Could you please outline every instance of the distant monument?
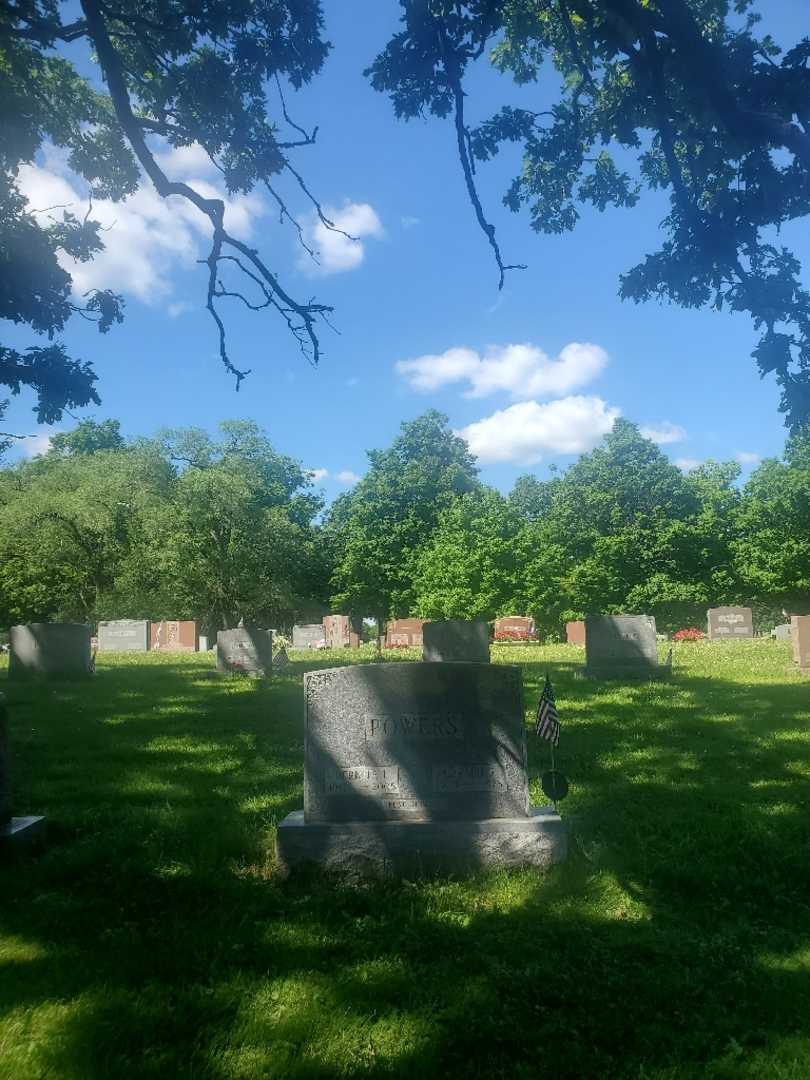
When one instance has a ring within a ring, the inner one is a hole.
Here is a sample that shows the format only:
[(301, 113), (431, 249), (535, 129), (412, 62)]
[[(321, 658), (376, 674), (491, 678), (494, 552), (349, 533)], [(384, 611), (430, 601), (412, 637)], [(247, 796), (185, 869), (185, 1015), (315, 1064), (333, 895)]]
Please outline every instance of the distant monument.
[(278, 861), (288, 870), (310, 862), (354, 877), (446, 871), (467, 871), (481, 867), (546, 866), (565, 857), (566, 839), (560, 818), (552, 808), (530, 810), (527, 784), (526, 739), (520, 670), (506, 665), (442, 663), (382, 663), (311, 672), (304, 676), (305, 705), (304, 809), (286, 816), (277, 830)]
[(323, 623), (312, 624), (294, 625), (292, 635), (292, 647), (298, 649), (306, 649), (317, 648), (325, 644), (325, 629)]
[(38, 677), (72, 679), (89, 677), (92, 673), (91, 634), (89, 625), (76, 623), (34, 623), (10, 627), (10, 653), (9, 676), (15, 678)]
[(324, 635), (327, 647), (331, 649), (348, 647), (357, 648), (360, 644), (360, 637), (351, 627), (351, 621), (348, 615), (326, 615), (323, 620)]
[(483, 621), (461, 620), (447, 620), (425, 623), (423, 627), (423, 660), (429, 662), (463, 662), (488, 663), (490, 658), (489, 647), (489, 632), (487, 624)]
[(507, 616), (496, 619), (494, 623), (494, 640), (510, 640), (525, 641), (534, 639), (536, 635), (534, 620), (527, 616)]
[(98, 625), (98, 652), (108, 652), (148, 651), (150, 642), (150, 623), (145, 620), (115, 620), (113, 621), (101, 621)]
[(11, 769), (6, 704), (4, 695), (0, 693), (0, 852), (10, 847), (19, 848), (42, 838), (45, 832), (46, 820), (42, 816), (13, 817), (13, 809), (11, 779)]
[(236, 629), (219, 631), (217, 635), (216, 650), (216, 663), (219, 671), (235, 674), (242, 674), (258, 677), (266, 677), (271, 674), (273, 662), (272, 648), (273, 638), (272, 631), (256, 628), (241, 627)]
[(151, 649), (166, 652), (196, 652), (198, 648), (198, 642), (197, 627), (195, 621), (162, 621), (151, 624)]
[(586, 665), (584, 671), (585, 676), (601, 679), (622, 678), (655, 678), (668, 676), (672, 670), (670, 664), (659, 664), (655, 619), (651, 616), (604, 615), (600, 616), (589, 616), (585, 619), (586, 633)]
[(406, 647), (421, 647), (423, 643), (423, 634), (424, 620), (415, 618), (391, 620), (386, 626), (385, 641), (385, 648)]
[(791, 616), (791, 627), (794, 662), (802, 672), (810, 673), (810, 616)]
[(708, 629), (708, 637), (710, 641), (750, 640), (754, 637), (752, 611), (749, 607), (732, 607), (710, 608), (707, 613)]
[(566, 640), (567, 644), (582, 646), (586, 644), (586, 628), (584, 620), (574, 620), (566, 623)]

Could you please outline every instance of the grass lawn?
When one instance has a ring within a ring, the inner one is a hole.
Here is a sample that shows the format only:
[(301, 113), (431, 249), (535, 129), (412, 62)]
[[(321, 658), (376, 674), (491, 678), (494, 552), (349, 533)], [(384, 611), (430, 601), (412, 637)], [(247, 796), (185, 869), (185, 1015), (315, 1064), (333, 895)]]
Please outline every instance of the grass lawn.
[[(40, 855), (0, 866), (0, 1078), (15, 1080), (116, 1080), (122, 1078), (472, 1077), (799, 1080), (810, 1078), (810, 680), (789, 672), (790, 645), (767, 642), (677, 646), (671, 683), (603, 685), (573, 679), (584, 652), (574, 647), (501, 647), (493, 659), (523, 665), (528, 724), (547, 669), (554, 680), (563, 726), (559, 760), (573, 787), (562, 808), (572, 830), (570, 861), (546, 875), (529, 870), (474, 879), (337, 888), (315, 877), (284, 882), (274, 869), (274, 825), (302, 803), (302, 671), (350, 659), (300, 653), (285, 676), (266, 683), (216, 677), (211, 656), (100, 656), (97, 677), (89, 684), (24, 685), (0, 681), (10, 701), (17, 813), (47, 813), (50, 842)], [(530, 763), (535, 774), (547, 761), (546, 746), (530, 736)]]

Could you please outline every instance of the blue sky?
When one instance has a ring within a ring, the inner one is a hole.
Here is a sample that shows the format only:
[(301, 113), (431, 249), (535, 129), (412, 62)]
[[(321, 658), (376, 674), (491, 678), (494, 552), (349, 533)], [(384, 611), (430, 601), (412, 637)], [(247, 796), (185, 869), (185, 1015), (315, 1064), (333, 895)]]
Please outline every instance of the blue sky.
[[(316, 146), (299, 151), (296, 162), (319, 199), (362, 240), (356, 246), (327, 235), (320, 270), (305, 265), (289, 225), (280, 226), (266, 196), (239, 199), (231, 209), (231, 227), (258, 247), (293, 295), (333, 304), (336, 333), (322, 329), (323, 360), (317, 370), (308, 365), (276, 318), (227, 308), (231, 353), (236, 365), (253, 369), (238, 395), (219, 362), (214, 327), (204, 310), (205, 270), (194, 261), (205, 254), (205, 224), (189, 206), (170, 211), (147, 187), (122, 206), (96, 208), (106, 225), (107, 253), (79, 284), (108, 284), (127, 296), (127, 321), (104, 337), (76, 319), (64, 338), (72, 352), (95, 362), (103, 406), (78, 414), (119, 418), (127, 436), (149, 434), (164, 426), (214, 427), (222, 418), (252, 418), (266, 429), (277, 448), (319, 471), (319, 482), (332, 498), (366, 468), (365, 450), (390, 444), (402, 422), (432, 406), (441, 409), (479, 452), (482, 478), (505, 491), (523, 471), (545, 476), (551, 463), (565, 465), (596, 443), (618, 413), (672, 440), (661, 444), (677, 462), (740, 457), (747, 470), (758, 457), (781, 453), (785, 436), (774, 383), (760, 380), (750, 355), (756, 336), (747, 317), (620, 302), (618, 276), (657, 246), (665, 202), (647, 195), (634, 211), (584, 212), (576, 231), (561, 237), (535, 236), (525, 217), (505, 211), (499, 200), (520, 159), (512, 152), (479, 173), (480, 192), (507, 261), (528, 263), (528, 270), (511, 273), (499, 295), (496, 269), (465, 195), (449, 121), (396, 122), (388, 99), (372, 91), (361, 71), (384, 45), (399, 14), (394, 0), (326, 0), (327, 34), (336, 47), (315, 84), (287, 98), (292, 116), (305, 127), (320, 125)], [(25, 173), (22, 184), (36, 207), (82, 197), (58, 156), (48, 155)], [(469, 86), (468, 117), (472, 123), (520, 96), (510, 83), (482, 66)], [(789, 43), (804, 33), (806, 0), (776, 0), (768, 5), (770, 30)], [(203, 185), (216, 182), (194, 151), (166, 158), (167, 171)], [(48, 435), (32, 423), (32, 397), (12, 399), (5, 427)], [(307, 201), (287, 185), (289, 204), (309, 224)], [(545, 108), (549, 91), (543, 83), (519, 98)], [(13, 334), (10, 343), (31, 344), (31, 335)], [(806, 263), (810, 248), (806, 241), (795, 248)], [(28, 453), (42, 447), (43, 437), (25, 444)]]

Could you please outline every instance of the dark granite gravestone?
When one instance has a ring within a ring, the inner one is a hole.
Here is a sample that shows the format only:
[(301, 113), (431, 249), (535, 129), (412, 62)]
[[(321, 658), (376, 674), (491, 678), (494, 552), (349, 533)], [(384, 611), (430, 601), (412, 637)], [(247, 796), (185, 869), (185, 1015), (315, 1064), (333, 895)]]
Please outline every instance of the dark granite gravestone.
[(423, 643), (423, 634), (424, 620), (414, 618), (391, 620), (386, 626), (385, 643), (386, 648), (405, 647), (421, 647)]
[(219, 631), (217, 635), (216, 654), (217, 667), (220, 671), (261, 677), (265, 677), (271, 673), (273, 660), (272, 653), (272, 631), (245, 627), (231, 630)]
[(559, 816), (552, 809), (530, 810), (528, 798), (525, 731), (520, 670), (506, 665), (442, 663), (384, 663), (311, 672), (305, 676), (304, 810), (289, 815), (278, 828), (278, 859), (287, 870), (309, 861), (354, 876), (489, 866), (546, 865), (564, 858), (566, 841)]
[(300, 649), (305, 649), (318, 648), (323, 642), (325, 645), (325, 631), (322, 623), (312, 624), (297, 625), (293, 627), (292, 642), (293, 648)]
[(92, 673), (91, 648), (91, 633), (89, 625), (74, 623), (34, 623), (10, 627), (10, 656), (9, 677), (20, 678), (35, 676), (70, 679), (89, 677)]
[(650, 616), (607, 615), (586, 617), (586, 665), (584, 671), (585, 676), (603, 679), (618, 678), (653, 678), (669, 675), (670, 665), (659, 664), (655, 619)]
[(804, 672), (810, 672), (810, 616), (791, 616), (791, 627), (794, 663)]
[(482, 621), (454, 620), (425, 622), (423, 629), (423, 660), (429, 662), (463, 662), (488, 663), (490, 658), (489, 649), (489, 632), (487, 624)]
[(44, 817), (12, 817), (11, 768), (7, 724), (7, 713), (4, 695), (0, 694), (0, 852), (12, 847), (16, 849), (30, 844), (42, 838), (45, 832), (46, 822)]
[(708, 630), (708, 637), (710, 641), (729, 640), (748, 640), (753, 639), (753, 631), (752, 610), (747, 607), (720, 607), (712, 609), (707, 611)]
[(98, 622), (98, 651), (115, 652), (144, 651), (149, 650), (150, 625), (147, 620), (115, 620)]
[(566, 644), (585, 645), (586, 641), (586, 628), (584, 620), (574, 620), (566, 623)]

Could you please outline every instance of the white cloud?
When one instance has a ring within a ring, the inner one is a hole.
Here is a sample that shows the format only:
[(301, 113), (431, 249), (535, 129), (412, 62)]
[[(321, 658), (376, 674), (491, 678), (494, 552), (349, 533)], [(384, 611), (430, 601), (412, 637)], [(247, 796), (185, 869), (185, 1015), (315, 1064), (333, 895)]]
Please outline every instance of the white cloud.
[(180, 301), (168, 304), (167, 311), (170, 317), (175, 318), (193, 309), (193, 304), (186, 301)]
[(611, 429), (621, 410), (607, 405), (599, 396), (568, 396), (546, 404), (530, 401), (513, 405), (469, 425), (456, 433), (468, 442), (471, 451), (483, 464), (509, 462), (527, 465), (537, 464), (545, 454), (577, 454), (591, 450)]
[(357, 474), (350, 470), (342, 470), (336, 474), (336, 479), (341, 483), (349, 485), (352, 485), (358, 482), (362, 478)]
[(317, 483), (329, 477), (329, 471), (324, 468), (315, 468), (308, 471), (310, 477), (313, 482)]
[(349, 203), (340, 210), (324, 206), (324, 214), (340, 232), (328, 228), (313, 214), (304, 224), (305, 241), (316, 251), (318, 262), (314, 262), (306, 252), (300, 252), (298, 267), (309, 273), (325, 275), (355, 269), (363, 262), (365, 255), (364, 237), (380, 239), (384, 234), (383, 226), (377, 214), (368, 203)]
[(735, 456), (735, 460), (742, 465), (757, 465), (761, 460), (761, 456), (755, 452), (739, 451)]
[(680, 442), (686, 439), (687, 434), (684, 428), (669, 421), (664, 421), (659, 424), (654, 426), (645, 426), (640, 429), (640, 432), (643, 437), (661, 445)]
[(428, 393), (448, 384), (465, 382), (469, 384), (464, 397), (479, 398), (500, 391), (507, 391), (514, 400), (561, 395), (588, 384), (603, 370), (608, 361), (608, 355), (601, 347), (588, 343), (569, 343), (553, 361), (537, 346), (527, 343), (487, 347), (483, 356), (473, 349), (462, 347), (451, 348), (440, 354), (430, 354), (397, 362), (396, 369), (417, 392)]
[(27, 457), (35, 457), (44, 454), (50, 449), (52, 437), (59, 433), (58, 429), (50, 432), (28, 437), (20, 441), (19, 446), (23, 454)]
[(685, 472), (687, 472), (700, 466), (703, 462), (699, 459), (684, 457), (675, 460), (674, 462), (675, 466)]
[(207, 175), (216, 175), (218, 171), (205, 150), (199, 143), (193, 143), (188, 146), (180, 147), (170, 147), (155, 155), (159, 165), (172, 178), (195, 178)]
[[(107, 230), (101, 234), (105, 249), (87, 263), (78, 262), (63, 253), (59, 253), (59, 263), (72, 275), (75, 293), (79, 295), (96, 288), (108, 288), (134, 296), (151, 305), (166, 299), (173, 291), (172, 278), (179, 266), (192, 267), (204, 252), (204, 245), (210, 234), (210, 225), (206, 217), (184, 198), (175, 195), (164, 200), (146, 180), (133, 195), (119, 203), (103, 200), (93, 201), (92, 216)], [(77, 216), (83, 216), (88, 206), (88, 193), (83, 181), (70, 172), (59, 153), (47, 154), (43, 165), (24, 165), (19, 169), (18, 186), (34, 211), (64, 205)], [(225, 198), (225, 223), (234, 236), (245, 241), (251, 237), (255, 220), (266, 212), (266, 204), (256, 195)], [(209, 179), (188, 176), (185, 180), (204, 197), (224, 197)], [(166, 153), (165, 158), (181, 156), (181, 164), (190, 165), (199, 154), (192, 147)], [(50, 211), (50, 216), (60, 220), (63, 210)]]

